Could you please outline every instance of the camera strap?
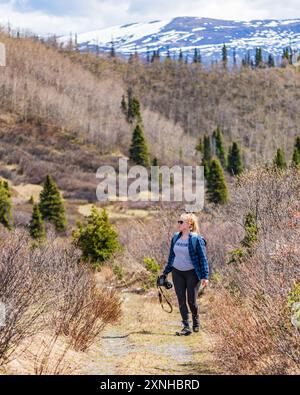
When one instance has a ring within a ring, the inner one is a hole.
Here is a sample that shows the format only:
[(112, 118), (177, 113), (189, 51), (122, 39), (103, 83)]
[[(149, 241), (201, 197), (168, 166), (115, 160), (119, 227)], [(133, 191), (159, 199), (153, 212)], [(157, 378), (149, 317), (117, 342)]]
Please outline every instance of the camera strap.
[[(170, 302), (160, 286), (157, 286), (158, 290), (158, 293), (159, 301), (161, 305), (162, 309), (168, 313), (172, 313), (173, 309), (173, 308)], [(163, 304), (163, 298), (164, 298), (166, 302), (169, 306), (170, 307), (170, 311), (166, 310)]]

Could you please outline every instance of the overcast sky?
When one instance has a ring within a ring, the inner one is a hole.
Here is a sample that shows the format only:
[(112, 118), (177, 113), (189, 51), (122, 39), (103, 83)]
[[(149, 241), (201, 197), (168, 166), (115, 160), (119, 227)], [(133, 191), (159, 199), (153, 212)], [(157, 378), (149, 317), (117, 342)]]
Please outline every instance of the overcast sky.
[(26, 28), (40, 34), (52, 33), (61, 34), (67, 34), (71, 31), (79, 33), (132, 22), (146, 21), (156, 19), (166, 19), (178, 16), (191, 16), (238, 20), (265, 19), (279, 19), (300, 18), (300, 0), (178, 0), (50, 0), (0, 0), (0, 24), (5, 24), (9, 21), (14, 28)]

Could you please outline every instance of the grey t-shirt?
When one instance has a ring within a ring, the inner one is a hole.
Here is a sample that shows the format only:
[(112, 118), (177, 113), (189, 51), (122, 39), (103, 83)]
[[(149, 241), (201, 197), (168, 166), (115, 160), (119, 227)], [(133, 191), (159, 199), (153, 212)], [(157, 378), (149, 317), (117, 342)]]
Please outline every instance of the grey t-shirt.
[(186, 240), (178, 239), (174, 246), (173, 250), (175, 254), (174, 262), (173, 263), (173, 267), (174, 267), (179, 270), (185, 271), (189, 270), (194, 269), (194, 266), (192, 262), (189, 254), (188, 245), (189, 240), (188, 239)]

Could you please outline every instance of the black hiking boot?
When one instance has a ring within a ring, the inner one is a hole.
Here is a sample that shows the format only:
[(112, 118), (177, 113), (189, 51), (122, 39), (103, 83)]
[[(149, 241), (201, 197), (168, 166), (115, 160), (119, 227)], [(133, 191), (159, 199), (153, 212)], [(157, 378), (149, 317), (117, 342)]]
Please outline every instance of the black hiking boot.
[(181, 331), (177, 331), (176, 334), (178, 336), (187, 336), (191, 334), (192, 332), (189, 326), (189, 323), (187, 322), (183, 322), (183, 326), (184, 325)]
[(193, 316), (193, 331), (195, 332), (199, 332), (200, 328), (200, 326), (199, 315), (195, 316)]

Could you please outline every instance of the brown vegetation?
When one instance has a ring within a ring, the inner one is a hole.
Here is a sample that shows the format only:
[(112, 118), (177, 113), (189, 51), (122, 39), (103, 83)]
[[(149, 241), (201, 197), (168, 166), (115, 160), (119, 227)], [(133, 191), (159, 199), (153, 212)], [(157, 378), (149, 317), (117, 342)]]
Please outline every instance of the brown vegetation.
[[(289, 300), (291, 291), (300, 278), (299, 262), (300, 254), (299, 244), (300, 224), (297, 214), (300, 208), (299, 204), (300, 176), (299, 171), (291, 169), (286, 172), (258, 169), (254, 171), (245, 173), (237, 182), (228, 211), (224, 211), (221, 219), (236, 226), (242, 226), (241, 220), (249, 210), (256, 216), (259, 230), (258, 242), (254, 244), (252, 250), (239, 261), (229, 264), (220, 264), (214, 275), (210, 313), (210, 329), (219, 336), (220, 340), (217, 352), (221, 366), (230, 373), (253, 373), (282, 374), (298, 372), (300, 368), (299, 329), (291, 324), (292, 312)], [(232, 248), (241, 248), (237, 242), (234, 230), (231, 235), (232, 239)], [(226, 254), (227, 262), (231, 251), (227, 250)], [(209, 234), (207, 239), (214, 239), (213, 234)], [(219, 228), (222, 236), (225, 229)]]
[(119, 299), (115, 292), (104, 285), (100, 289), (96, 284), (92, 271), (82, 264), (80, 258), (80, 252), (64, 240), (57, 239), (54, 234), (48, 233), (48, 242), (38, 247), (33, 245), (26, 231), (19, 229), (9, 233), (1, 229), (0, 248), (0, 280), (1, 284), (0, 299), (6, 308), (6, 319), (5, 326), (0, 329), (0, 358), (1, 364), (6, 364), (14, 351), (19, 346), (26, 340), (44, 331), (52, 333), (55, 340), (60, 335), (64, 337), (68, 345), (76, 350), (85, 351), (95, 340), (107, 324), (117, 321), (121, 312)]

